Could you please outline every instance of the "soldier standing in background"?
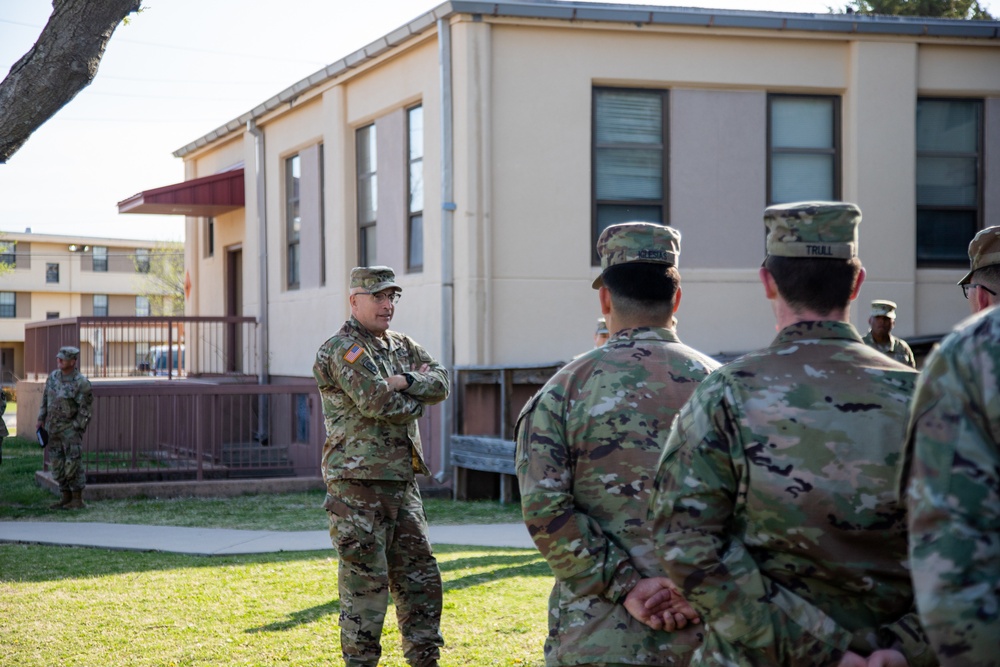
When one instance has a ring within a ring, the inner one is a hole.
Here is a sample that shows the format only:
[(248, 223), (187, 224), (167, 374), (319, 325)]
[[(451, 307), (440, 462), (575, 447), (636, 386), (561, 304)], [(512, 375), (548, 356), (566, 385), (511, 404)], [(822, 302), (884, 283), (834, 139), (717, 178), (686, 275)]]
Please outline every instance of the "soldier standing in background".
[(355, 267), (351, 273), (351, 317), (337, 333), (319, 348), (313, 370), (321, 395), (327, 435), (322, 454), (322, 472), (328, 490), (324, 506), (329, 514), (331, 539), (339, 555), (339, 578), (341, 642), (345, 665), (377, 667), (381, 653), (381, 636), (390, 590), (394, 601), (406, 659), (412, 667), (437, 667), (443, 639), (440, 632), (442, 585), (440, 572), (429, 542), (426, 519), (415, 475), (430, 474), (424, 461), (417, 421), (424, 414), (425, 406), (441, 402), (448, 396), (450, 384), (448, 372), (409, 336), (388, 330), (401, 290), (390, 267)]
[(607, 325), (605, 316), (597, 319), (597, 324), (594, 336), (594, 348), (599, 347), (603, 345), (607, 342), (610, 335)]
[(858, 666), (880, 664), (922, 666), (937, 664), (917, 617), (908, 568), (905, 509), (899, 500), (897, 483), (907, 412), (917, 372), (864, 345), (849, 319), (849, 306), (863, 283), (864, 271), (856, 255), (860, 210), (852, 204), (819, 202), (778, 205), (765, 210), (767, 256), (759, 274), (780, 330), (771, 346), (728, 363), (701, 384), (674, 422), (661, 460), (650, 507), (654, 539), (667, 573), (706, 622), (705, 643), (696, 656), (698, 665)]
[(680, 234), (672, 228), (646, 223), (625, 223), (606, 228), (597, 244), (603, 272), (594, 283), (611, 336), (606, 344), (580, 356), (562, 368), (527, 404), (518, 419), (516, 461), (524, 519), (535, 543), (557, 578), (549, 601), (549, 632), (545, 647), (546, 665), (684, 665), (699, 640), (696, 626), (671, 633), (652, 629), (632, 619), (623, 606), (626, 595), (643, 577), (662, 577), (645, 518), (650, 486), (666, 432), (679, 409), (697, 385), (719, 364), (682, 343), (668, 325), (681, 299), (680, 278), (676, 265), (680, 250)]
[(915, 358), (908, 344), (903, 340), (896, 337), (891, 334), (895, 324), (897, 306), (895, 302), (887, 300), (873, 300), (871, 304), (871, 312), (868, 321), (870, 329), (863, 337), (864, 343), (869, 346), (912, 368), (916, 367)]
[(86, 484), (86, 475), (82, 463), (82, 438), (92, 415), (92, 390), (90, 381), (76, 368), (80, 351), (77, 347), (66, 346), (61, 348), (56, 355), (58, 368), (50, 373), (46, 381), (37, 418), (36, 430), (44, 427), (48, 433), (48, 446), (52, 454), (51, 468), (53, 477), (60, 487), (61, 499), (49, 507), (53, 509), (80, 509), (86, 507), (81, 497)]
[(1000, 226), (981, 231), (970, 244), (971, 271), (960, 283), (975, 315), (958, 326), (927, 359), (913, 402), (902, 481), (907, 493), (912, 575), (919, 614), (942, 665), (958, 667), (1000, 666), (1000, 429), (1000, 309), (992, 306), (1000, 289)]

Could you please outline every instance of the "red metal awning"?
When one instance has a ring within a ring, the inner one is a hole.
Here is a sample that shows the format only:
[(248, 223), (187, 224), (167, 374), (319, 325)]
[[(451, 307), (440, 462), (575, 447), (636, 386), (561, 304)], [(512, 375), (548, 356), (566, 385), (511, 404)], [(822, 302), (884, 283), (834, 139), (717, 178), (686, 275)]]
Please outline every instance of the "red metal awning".
[(245, 207), (244, 168), (233, 170), (141, 192), (118, 203), (119, 213), (168, 214), (211, 217)]

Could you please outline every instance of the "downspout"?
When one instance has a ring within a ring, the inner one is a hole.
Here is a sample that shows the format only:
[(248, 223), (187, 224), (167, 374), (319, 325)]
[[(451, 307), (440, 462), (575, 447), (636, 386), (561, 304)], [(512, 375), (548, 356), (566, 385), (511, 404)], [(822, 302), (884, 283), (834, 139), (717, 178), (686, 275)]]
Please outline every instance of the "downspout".
[[(254, 137), (255, 149), (255, 166), (256, 208), (258, 235), (258, 262), (260, 316), (260, 334), (258, 338), (259, 356), (259, 384), (264, 385), (269, 382), (269, 366), (268, 319), (269, 305), (268, 298), (266, 204), (265, 163), (265, 148), (264, 133), (256, 125), (255, 120), (251, 119), (247, 121), (247, 131)], [(266, 429), (261, 428), (258, 433), (263, 434)]]
[[(455, 204), (453, 200), (454, 193), (453, 172), (453, 130), (451, 32), (449, 19), (437, 19), (439, 53), (441, 125), (441, 198), (442, 202), (441, 223), (441, 276), (442, 284), (441, 301), (442, 331), (441, 362), (449, 371), (453, 393), (456, 389), (457, 374), (454, 368), (454, 282), (453, 231)], [(440, 427), (441, 468), (435, 475), (436, 481), (443, 482), (450, 476), (451, 467), (450, 456), (450, 440), (453, 430), (455, 403), (454, 392), (451, 397), (442, 405)]]

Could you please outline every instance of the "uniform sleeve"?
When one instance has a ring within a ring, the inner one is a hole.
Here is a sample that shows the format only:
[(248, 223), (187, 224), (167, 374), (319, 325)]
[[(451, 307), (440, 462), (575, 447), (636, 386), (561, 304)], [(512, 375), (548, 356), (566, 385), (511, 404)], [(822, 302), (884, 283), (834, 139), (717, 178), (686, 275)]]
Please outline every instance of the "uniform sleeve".
[(909, 345), (904, 341), (900, 341), (903, 346), (906, 354), (906, 358), (905, 363), (914, 368), (916, 368), (916, 362), (915, 357)]
[(1000, 402), (996, 380), (1000, 365), (1000, 355), (988, 345), (972, 345), (949, 349), (950, 354), (933, 353), (920, 380), (912, 408), (907, 453), (911, 460), (907, 491), (911, 562), (917, 607), (932, 645), (941, 655), (948, 655), (955, 665), (992, 664), (1000, 650), (996, 631), (1000, 624), (1000, 466)]
[(743, 542), (728, 529), (733, 524), (737, 498), (747, 490), (745, 454), (733, 426), (736, 421), (728, 412), (725, 397), (729, 391), (718, 373), (702, 383), (682, 410), (672, 428), (658, 470), (650, 508), (654, 539), (669, 577), (677, 583), (722, 644), (731, 645), (754, 664), (835, 664), (849, 645), (853, 634), (836, 624), (828, 615), (762, 573)]
[(411, 339), (407, 338), (407, 342), (411, 350), (412, 367), (419, 370), (425, 364), (429, 366), (428, 371), (410, 370), (406, 372), (413, 380), (411, 386), (406, 389), (404, 393), (427, 405), (431, 405), (439, 403), (448, 397), (450, 390), (450, 379), (448, 370), (432, 358), (424, 348)]
[(92, 417), (93, 396), (91, 383), (84, 378), (79, 385), (76, 399), (77, 405), (77, 411), (73, 421), (75, 429), (82, 433), (87, 427)]
[(320, 387), (335, 385), (339, 387), (355, 405), (360, 414), (368, 418), (380, 420), (394, 424), (406, 424), (420, 418), (423, 413), (423, 404), (408, 395), (393, 390), (382, 376), (365, 351), (353, 362), (349, 362), (345, 359), (343, 350), (336, 346), (319, 351), (314, 368), (314, 374)]
[(516, 470), (520, 489), (524, 521), (536, 546), (548, 563), (555, 577), (579, 596), (601, 596), (613, 602), (620, 602), (641, 578), (625, 551), (604, 535), (597, 523), (584, 513), (576, 510), (573, 495), (574, 455), (563, 428), (566, 406), (563, 387), (548, 384), (526, 407), (518, 423), (517, 432)]

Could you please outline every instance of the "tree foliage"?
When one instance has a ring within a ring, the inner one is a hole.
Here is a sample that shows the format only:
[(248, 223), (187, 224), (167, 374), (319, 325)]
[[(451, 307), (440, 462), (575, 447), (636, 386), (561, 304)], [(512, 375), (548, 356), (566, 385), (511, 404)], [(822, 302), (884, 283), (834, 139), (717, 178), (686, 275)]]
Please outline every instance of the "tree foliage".
[(988, 11), (982, 8), (978, 0), (851, 0), (846, 7), (846, 11), (866, 15), (886, 15), (985, 20), (989, 20), (993, 18)]
[(184, 315), (185, 285), (184, 248), (181, 243), (171, 242), (162, 242), (156, 244), (148, 255), (148, 271), (144, 260), (136, 259), (136, 269), (139, 273), (138, 295), (147, 297), (150, 305), (150, 315), (159, 316)]
[(75, 97), (78, 92), (90, 84), (96, 74), (107, 44), (117, 26), (131, 14), (140, 10), (141, 0), (53, 0), (53, 12), (35, 44), (12, 68), (0, 85), (0, 164), (4, 163), (25, 143), (32, 133)]

